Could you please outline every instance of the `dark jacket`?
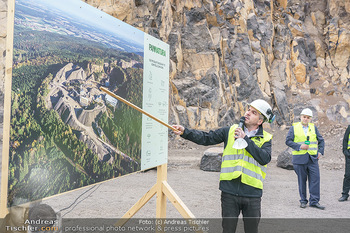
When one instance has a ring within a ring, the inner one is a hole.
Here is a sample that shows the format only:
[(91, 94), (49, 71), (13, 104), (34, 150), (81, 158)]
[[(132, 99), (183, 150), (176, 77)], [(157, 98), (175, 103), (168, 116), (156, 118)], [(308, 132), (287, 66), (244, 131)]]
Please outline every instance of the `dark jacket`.
[(346, 130), (346, 131), (344, 135), (343, 142), (343, 153), (346, 157), (350, 158), (350, 151), (348, 148), (347, 150), (349, 137), (350, 131), (350, 125), (349, 125)]
[[(180, 136), (195, 143), (206, 146), (218, 144), (224, 142), (224, 147), (226, 147), (228, 139), (230, 127), (226, 127), (207, 132), (185, 128), (184, 133)], [(224, 192), (239, 196), (248, 197), (262, 197), (262, 190), (242, 183), (239, 176), (239, 178), (228, 181), (220, 181), (219, 189)], [(271, 160), (271, 140), (263, 144), (260, 149), (249, 137), (245, 136), (245, 140), (248, 144), (248, 148), (245, 148), (254, 158), (259, 164), (264, 165), (268, 164)], [(263, 137), (263, 128), (264, 127), (260, 126), (257, 133), (254, 137)]]
[[(300, 144), (294, 142), (294, 136), (295, 138), (294, 131), (294, 127), (292, 126), (289, 130), (286, 139), (286, 145), (290, 147), (294, 150), (299, 151), (301, 146)], [(316, 161), (318, 156), (319, 155), (311, 156), (310, 156), (307, 152), (308, 156), (293, 156), (292, 159), (292, 163), (295, 164), (304, 164), (308, 163), (309, 159), (309, 157), (314, 161)], [(319, 132), (316, 126), (315, 127), (315, 131), (318, 142), (318, 153), (316, 154), (320, 153), (323, 155), (324, 155), (324, 151), (325, 143), (323, 138)]]

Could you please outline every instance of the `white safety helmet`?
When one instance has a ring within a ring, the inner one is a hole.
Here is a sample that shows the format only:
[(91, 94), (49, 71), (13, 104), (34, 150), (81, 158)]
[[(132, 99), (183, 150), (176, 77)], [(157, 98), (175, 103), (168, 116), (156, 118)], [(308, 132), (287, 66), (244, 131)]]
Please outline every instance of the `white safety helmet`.
[(275, 115), (273, 114), (271, 106), (264, 100), (260, 99), (258, 99), (249, 104), (249, 105), (253, 107), (260, 112), (269, 123), (272, 123), (274, 121), (275, 117)]
[(313, 113), (311, 109), (307, 108), (306, 108), (304, 109), (303, 109), (300, 115), (304, 115), (308, 116), (313, 117)]

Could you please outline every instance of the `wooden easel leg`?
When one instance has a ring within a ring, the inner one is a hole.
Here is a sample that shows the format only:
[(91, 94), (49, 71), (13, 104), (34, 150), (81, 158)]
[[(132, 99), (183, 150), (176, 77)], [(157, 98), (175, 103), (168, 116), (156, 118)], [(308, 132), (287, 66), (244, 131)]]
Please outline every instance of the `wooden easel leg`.
[(156, 218), (166, 218), (166, 197), (162, 189), (163, 189), (162, 183), (167, 180), (167, 164), (164, 164), (157, 167), (157, 185), (158, 183), (157, 194), (156, 213)]
[[(121, 220), (119, 220), (114, 226), (122, 226), (156, 194), (157, 194), (156, 209), (156, 218), (166, 218), (166, 197), (171, 202), (183, 217), (187, 219), (189, 218), (194, 219), (195, 217), (170, 186), (167, 182), (167, 164), (163, 164), (158, 166), (157, 167), (157, 183), (123, 216)], [(160, 228), (156, 227), (156, 232), (162, 232), (163, 227)]]
[[(162, 182), (167, 180), (167, 164), (162, 164), (164, 165), (157, 166), (157, 182), (158, 186), (157, 191), (156, 212), (156, 218), (158, 219), (162, 219), (166, 218), (166, 196), (163, 191)], [(163, 221), (156, 221), (156, 233), (158, 233), (163, 232), (164, 226), (164, 225)]]
[[(162, 184), (162, 189), (164, 193), (169, 200), (174, 206), (182, 216), (185, 219), (195, 219), (195, 217), (191, 211), (188, 208), (182, 201), (175, 192), (170, 186), (165, 179)], [(194, 226), (196, 230), (195, 232), (198, 233), (203, 233), (201, 226), (191, 222), (188, 223), (193, 226)]]
[(147, 192), (147, 193), (134, 204), (123, 216), (115, 225), (116, 226), (122, 226), (133, 216), (157, 193), (158, 186), (160, 185), (156, 184)]
[(195, 218), (195, 217), (185, 204), (182, 201), (175, 192), (170, 186), (167, 182), (168, 181), (163, 181), (162, 186), (162, 187), (163, 192), (169, 200), (183, 217), (186, 219), (191, 218), (191, 219)]

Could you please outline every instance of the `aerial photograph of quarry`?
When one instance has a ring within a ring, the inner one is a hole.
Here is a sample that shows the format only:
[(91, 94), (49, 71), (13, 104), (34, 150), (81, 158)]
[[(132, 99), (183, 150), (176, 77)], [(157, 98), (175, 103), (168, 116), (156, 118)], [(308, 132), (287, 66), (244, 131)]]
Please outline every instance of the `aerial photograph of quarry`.
[[(11, 119), (10, 138), (8, 200), (8, 206), (29, 202), (140, 170), (141, 150), (141, 114), (105, 94), (99, 88), (104, 87), (142, 108), (143, 60), (143, 34), (134, 29), (127, 29), (109, 28), (109, 18), (93, 21), (99, 23), (91, 23), (81, 16), (74, 6), (78, 1), (61, 1), (21, 0), (16, 2), (11, 107)], [(129, 33), (134, 33), (139, 40), (132, 41), (125, 37)], [(101, 19), (99, 11), (95, 9), (96, 17)]]

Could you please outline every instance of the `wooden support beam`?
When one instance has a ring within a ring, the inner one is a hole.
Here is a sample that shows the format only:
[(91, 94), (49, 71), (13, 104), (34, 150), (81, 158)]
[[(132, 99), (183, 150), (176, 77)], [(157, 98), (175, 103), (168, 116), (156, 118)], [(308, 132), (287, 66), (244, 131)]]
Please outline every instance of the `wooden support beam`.
[(163, 181), (162, 188), (163, 191), (166, 196), (169, 200), (183, 217), (187, 219), (189, 218), (194, 219), (195, 217), (192, 213), (182, 201), (175, 192), (170, 186), (167, 182), (168, 181)]
[(4, 110), (3, 133), (2, 161), (1, 174), (1, 183), (0, 206), (0, 218), (4, 218), (8, 212), (7, 206), (8, 192), (8, 177), (9, 155), (9, 145), (10, 127), (10, 123), (11, 99), (11, 95), (12, 71), (13, 49), (14, 20), (15, 0), (8, 0), (7, 5), (8, 6), (7, 13), (7, 24), (6, 45), (5, 78), (5, 86)]
[(156, 214), (156, 218), (165, 218), (166, 216), (166, 197), (162, 189), (162, 183), (167, 180), (167, 164), (164, 164), (157, 167), (157, 182), (158, 186), (157, 191), (157, 195)]
[(159, 184), (155, 184), (150, 190), (131, 207), (123, 216), (115, 225), (116, 226), (122, 226), (132, 217), (151, 199), (157, 192)]
[[(167, 182), (167, 164), (164, 164), (157, 166), (157, 183), (123, 216), (121, 220), (119, 220), (114, 226), (122, 226), (140, 209), (157, 193), (156, 210), (156, 217), (161, 219), (166, 218), (166, 197), (172, 203), (182, 216), (186, 219), (195, 219), (195, 217), (170, 186)], [(161, 223), (161, 227), (156, 227), (156, 232), (162, 232), (162, 229), (164, 229), (164, 221), (160, 221)], [(156, 221), (157, 225), (159, 221)], [(202, 232), (201, 230), (197, 232)]]

